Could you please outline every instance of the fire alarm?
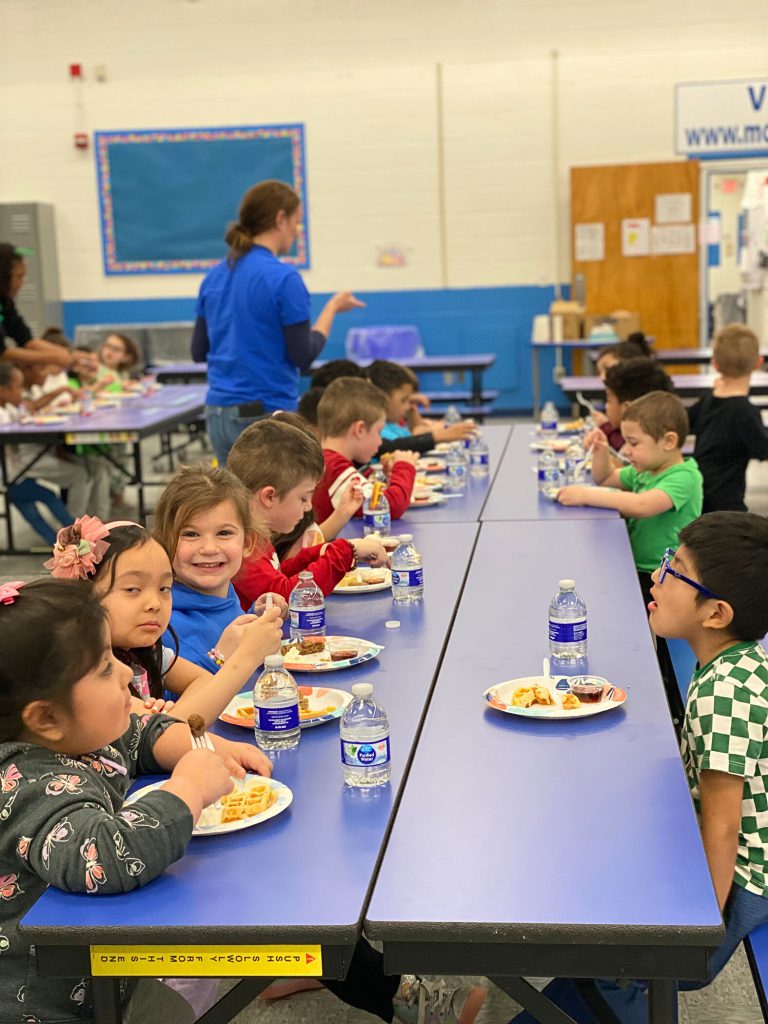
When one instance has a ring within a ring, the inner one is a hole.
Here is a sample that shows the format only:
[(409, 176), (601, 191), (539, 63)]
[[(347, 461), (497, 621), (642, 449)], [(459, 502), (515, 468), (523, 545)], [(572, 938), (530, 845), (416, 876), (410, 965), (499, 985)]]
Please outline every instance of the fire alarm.
[(89, 147), (89, 137), (87, 132), (76, 132), (74, 135), (74, 143), (76, 148), (82, 150), (87, 150)]
[(73, 63), (69, 65), (69, 74), (72, 79), (82, 78), (82, 65), (79, 63)]

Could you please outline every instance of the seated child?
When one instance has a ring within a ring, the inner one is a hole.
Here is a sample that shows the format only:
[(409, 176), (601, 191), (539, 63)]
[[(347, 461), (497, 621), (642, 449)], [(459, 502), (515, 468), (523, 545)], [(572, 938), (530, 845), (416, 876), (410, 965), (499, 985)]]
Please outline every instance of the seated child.
[(341, 377), (358, 377), (364, 380), (367, 376), (366, 370), (350, 359), (344, 359), (329, 360), (315, 370), (310, 377), (310, 389), (315, 388), (323, 390), (333, 381)]
[[(355, 466), (367, 464), (378, 452), (381, 444), (380, 432), (384, 425), (388, 406), (387, 396), (371, 382), (350, 378), (338, 378), (326, 388), (318, 406), (318, 418), (323, 441), (324, 474), (314, 493), (313, 505), (318, 521), (324, 521), (345, 499), (347, 490), (359, 484), (361, 473)], [(391, 456), (389, 481), (385, 493), (393, 520), (400, 518), (409, 506), (415, 478), (415, 467), (418, 460), (417, 452), (397, 450)]]
[[(557, 497), (559, 503), (571, 506), (587, 506), (615, 509), (626, 519), (634, 558), (645, 595), (650, 591), (650, 574), (657, 566), (667, 548), (676, 546), (679, 530), (700, 514), (702, 501), (702, 478), (694, 459), (685, 459), (680, 451), (688, 430), (687, 413), (678, 396), (657, 390), (627, 404), (622, 413), (621, 426), (630, 464), (619, 469), (610, 460), (607, 439), (599, 432), (594, 432), (592, 474), (596, 487), (574, 485), (561, 488)], [(608, 375), (621, 368), (616, 366)]]
[[(324, 471), (325, 465), (320, 445), (308, 432), (270, 417), (250, 425), (238, 437), (229, 454), (228, 467), (241, 481), (249, 492), (252, 512), (256, 528), (274, 534), (286, 534), (293, 530), (312, 507), (313, 492)], [(377, 538), (349, 539), (338, 538), (330, 542), (304, 548), (294, 557), (280, 562), (271, 543), (263, 542), (247, 557), (233, 582), (243, 608), (247, 610), (259, 596), (268, 592), (278, 593), (287, 600), (296, 584), (301, 571), (311, 571), (318, 586), (326, 596), (358, 561), (377, 566), (387, 564), (387, 554)]]
[(148, 706), (161, 699), (165, 689), (178, 698), (174, 706), (174, 715), (186, 717), (193, 712), (209, 723), (214, 721), (267, 655), (278, 651), (282, 638), (280, 609), (268, 609), (260, 618), (250, 619), (241, 626), (239, 641), (215, 676), (178, 655), (178, 649), (166, 648), (161, 641), (171, 618), (173, 573), (166, 550), (140, 525), (122, 522), (104, 525), (94, 517), (84, 517), (68, 529), (60, 531), (53, 557), (46, 565), (57, 578), (81, 578), (91, 581), (108, 614), (113, 648), (117, 657), (132, 669), (132, 689), (138, 702), (147, 701)]
[[(154, 535), (166, 551), (170, 552), (174, 576), (170, 625), (162, 639), (166, 647), (171, 647), (177, 638), (180, 654), (191, 662), (214, 674), (238, 646), (244, 626), (256, 616), (244, 615), (231, 581), (240, 569), (244, 555), (250, 552), (256, 542), (256, 534), (252, 524), (248, 492), (236, 477), (226, 469), (199, 465), (184, 467), (176, 473), (161, 495), (154, 516)], [(287, 617), (287, 605), (279, 595), (273, 595), (273, 604)], [(257, 601), (258, 611), (264, 611), (266, 594)]]
[(439, 421), (422, 421), (411, 430), (408, 419), (419, 382), (411, 370), (396, 363), (384, 360), (375, 360), (368, 367), (368, 377), (387, 397), (386, 422), (381, 432), (382, 442), (378, 455), (401, 448), (424, 452), (433, 449), (437, 443), (463, 440), (474, 432), (475, 424), (471, 419), (452, 425), (446, 425)]
[[(621, 420), (622, 412), (630, 402), (652, 391), (675, 391), (672, 380), (655, 360), (639, 357), (620, 361), (606, 370), (605, 381), (606, 400), (605, 407), (605, 419), (598, 427), (605, 434), (612, 449), (618, 451), (623, 447), (624, 441), (621, 431)], [(587, 445), (591, 444), (595, 434), (593, 430), (585, 440)]]
[[(6, 446), (6, 465), (12, 480), (22, 473), (22, 478), (13, 483), (9, 491), (9, 498), (27, 521), (47, 543), (54, 544), (57, 533), (41, 515), (37, 505), (44, 505), (60, 525), (69, 525), (85, 505), (90, 495), (91, 483), (86, 464), (68, 451), (47, 452), (40, 457), (40, 445), (24, 444)], [(22, 370), (10, 362), (0, 360), (0, 423), (17, 423), (24, 413), (23, 383), (24, 379)], [(54, 491), (39, 484), (40, 478), (67, 489), (67, 506)], [(27, 476), (24, 469), (32, 463), (33, 477)]]
[(702, 832), (703, 843), (716, 894), (726, 925), (726, 936), (709, 960), (707, 982), (681, 983), (681, 990), (706, 985), (719, 973), (744, 937), (756, 926), (768, 922), (768, 851), (765, 828), (765, 796), (768, 773), (768, 656), (760, 642), (768, 630), (768, 519), (751, 513), (717, 512), (702, 516), (681, 530), (677, 550), (666, 553), (660, 569), (654, 571), (649, 620), (655, 632), (662, 637), (686, 639), (698, 661), (688, 693), (681, 747), (684, 766)]
[(605, 374), (608, 368), (626, 360), (642, 357), (653, 359), (654, 354), (643, 332), (634, 332), (625, 340), (599, 350), (595, 360), (596, 370), (601, 379), (605, 381)]
[(746, 511), (745, 497), (747, 465), (751, 459), (768, 459), (768, 432), (763, 423), (760, 410), (749, 401), (750, 375), (762, 363), (757, 336), (743, 324), (733, 324), (720, 329), (714, 338), (713, 365), (720, 375), (711, 394), (702, 398), (689, 410), (690, 428), (696, 439), (694, 454), (704, 479), (704, 512), (723, 510)]
[(317, 416), (317, 407), (324, 389), (317, 387), (312, 387), (300, 396), (297, 408), (297, 413), (302, 419), (309, 430), (319, 439), (319, 430)]
[[(168, 716), (131, 714), (130, 669), (113, 656), (107, 613), (94, 588), (81, 581), (43, 579), (27, 584), (15, 583), (0, 608), (0, 700), (4, 709), (0, 723), (0, 773), (4, 779), (0, 799), (0, 867), (4, 888), (0, 907), (3, 983), (0, 993), (0, 1020), (93, 1020), (90, 981), (37, 976), (34, 948), (19, 936), (18, 923), (50, 884), (66, 891), (102, 895), (127, 892), (147, 884), (184, 855), (201, 810), (232, 790), (232, 775), (243, 778), (245, 770), (270, 775), (271, 763), (254, 745), (211, 737), (216, 750), (192, 750), (189, 726)], [(121, 988), (128, 1007), (141, 998), (147, 1020), (172, 1020), (185, 1024), (196, 1018), (186, 1003), (157, 980), (142, 980), (143, 993), (135, 992), (135, 980)], [(122, 814), (123, 801), (130, 786), (141, 773), (172, 772), (163, 786), (146, 794), (132, 804), (132, 816)], [(143, 814), (152, 827), (136, 828), (135, 813)]]
[(102, 342), (97, 351), (100, 368), (100, 380), (107, 391), (120, 391), (125, 381), (129, 379), (130, 374), (138, 368), (141, 362), (141, 354), (135, 341), (126, 335), (118, 333), (110, 333)]

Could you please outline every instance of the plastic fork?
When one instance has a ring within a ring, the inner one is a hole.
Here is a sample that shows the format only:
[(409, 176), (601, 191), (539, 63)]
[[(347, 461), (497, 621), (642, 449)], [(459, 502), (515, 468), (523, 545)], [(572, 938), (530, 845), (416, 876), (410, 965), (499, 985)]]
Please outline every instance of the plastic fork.
[[(200, 736), (191, 735), (191, 743), (192, 749), (206, 749), (215, 752), (215, 748), (207, 731), (206, 731)], [(221, 810), (222, 804), (220, 800), (216, 800), (213, 806), (217, 810)]]

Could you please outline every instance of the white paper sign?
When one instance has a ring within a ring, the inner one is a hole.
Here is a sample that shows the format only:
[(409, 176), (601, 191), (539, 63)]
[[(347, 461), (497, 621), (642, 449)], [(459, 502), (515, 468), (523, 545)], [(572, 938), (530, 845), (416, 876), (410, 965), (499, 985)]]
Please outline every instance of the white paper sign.
[(678, 83), (675, 87), (675, 152), (682, 154), (701, 155), (721, 153), (762, 154), (768, 152), (768, 78), (755, 78), (745, 80), (712, 82)]
[(669, 194), (656, 194), (655, 199), (655, 222), (659, 224), (680, 223), (689, 223), (692, 219), (692, 193), (671, 193)]
[(581, 223), (575, 225), (575, 261), (597, 261), (605, 259), (605, 232), (603, 223)]
[(651, 231), (651, 245), (653, 255), (668, 255), (691, 254), (696, 252), (695, 224), (688, 224), (687, 225), (663, 226), (654, 225)]
[(638, 219), (621, 219), (622, 255), (626, 257), (646, 256), (650, 254), (650, 218), (640, 218)]

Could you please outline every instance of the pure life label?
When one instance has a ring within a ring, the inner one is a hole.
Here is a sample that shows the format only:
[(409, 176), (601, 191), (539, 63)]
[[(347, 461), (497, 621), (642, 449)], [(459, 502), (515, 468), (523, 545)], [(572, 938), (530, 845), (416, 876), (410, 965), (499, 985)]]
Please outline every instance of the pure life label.
[(549, 640), (553, 642), (561, 644), (572, 643), (580, 643), (587, 640), (587, 619), (581, 619), (566, 621), (549, 619)]
[(733, 81), (680, 83), (675, 86), (675, 151), (680, 154), (695, 155), (739, 154), (744, 155), (768, 153), (768, 77)]

